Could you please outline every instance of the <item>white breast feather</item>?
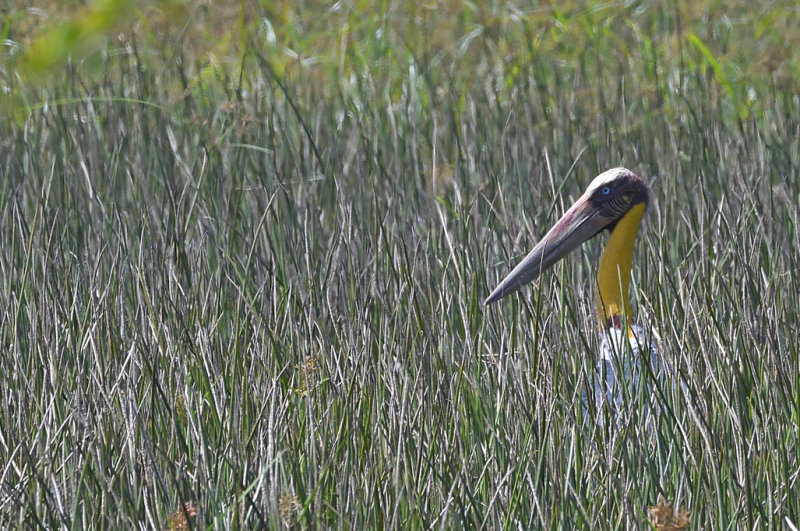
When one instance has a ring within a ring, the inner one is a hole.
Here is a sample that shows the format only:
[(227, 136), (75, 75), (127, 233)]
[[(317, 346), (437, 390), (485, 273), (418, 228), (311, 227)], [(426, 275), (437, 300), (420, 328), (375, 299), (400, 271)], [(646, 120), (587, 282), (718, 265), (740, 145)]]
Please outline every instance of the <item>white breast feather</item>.
[(650, 409), (657, 398), (654, 384), (662, 380), (665, 374), (664, 364), (656, 346), (660, 339), (654, 332), (646, 333), (644, 329), (632, 324), (630, 336), (621, 328), (608, 328), (603, 335), (598, 362), (593, 380), (594, 394), (598, 423), (603, 425), (607, 409), (618, 424), (626, 424), (637, 419), (651, 421)]

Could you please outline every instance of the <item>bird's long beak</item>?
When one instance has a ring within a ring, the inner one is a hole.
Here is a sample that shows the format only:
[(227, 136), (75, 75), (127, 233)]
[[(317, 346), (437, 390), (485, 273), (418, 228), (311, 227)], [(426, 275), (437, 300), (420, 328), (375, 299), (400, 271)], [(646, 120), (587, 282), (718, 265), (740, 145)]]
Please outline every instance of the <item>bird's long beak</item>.
[(599, 209), (592, 204), (588, 195), (584, 194), (567, 211), (530, 252), (494, 290), (483, 303), (487, 305), (500, 299), (517, 290), (526, 284), (538, 278), (542, 272), (550, 267), (567, 254), (598, 233), (612, 221), (602, 215)]

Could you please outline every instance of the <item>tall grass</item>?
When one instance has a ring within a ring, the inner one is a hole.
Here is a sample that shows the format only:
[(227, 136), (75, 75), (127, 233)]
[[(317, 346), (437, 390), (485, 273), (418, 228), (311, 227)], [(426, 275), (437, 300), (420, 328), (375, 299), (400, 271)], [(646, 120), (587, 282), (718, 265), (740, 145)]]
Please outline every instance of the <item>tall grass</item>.
[[(5, 66), (2, 83), (24, 112), (1, 123), (0, 266), (0, 429), (0, 525), (4, 527), (177, 527), (183, 520), (200, 527), (605, 528), (647, 526), (648, 510), (661, 496), (691, 513), (691, 527), (704, 529), (800, 526), (798, 489), (800, 400), (798, 389), (800, 130), (795, 51), (784, 49), (770, 26), (797, 15), (782, 5), (698, 13), (699, 7), (585, 5), (524, 11), (504, 3), (486, 11), (381, 8), (377, 13), (347, 4), (347, 10), (285, 11), (262, 6), (235, 67), (185, 60), (184, 52), (156, 54), (140, 36), (102, 53), (98, 65), (68, 64), (56, 80), (34, 89)], [(481, 300), (600, 170), (626, 165), (651, 182), (655, 197), (637, 246), (632, 294), (637, 319), (661, 339), (657, 345), (685, 382), (655, 381), (663, 408), (649, 429), (633, 395), (619, 423), (596, 424), (582, 397), (594, 374), (599, 334), (592, 321), (593, 271), (602, 241), (588, 245), (533, 286), (487, 310)], [(764, 56), (790, 61), (764, 78)]]

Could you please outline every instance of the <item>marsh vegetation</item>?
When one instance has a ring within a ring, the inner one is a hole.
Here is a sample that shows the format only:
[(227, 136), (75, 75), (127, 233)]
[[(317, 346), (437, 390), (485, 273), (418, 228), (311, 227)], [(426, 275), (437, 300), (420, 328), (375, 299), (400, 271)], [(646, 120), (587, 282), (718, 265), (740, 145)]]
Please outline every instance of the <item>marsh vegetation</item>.
[[(0, 145), (0, 527), (122, 527), (553, 528), (644, 527), (658, 500), (690, 513), (688, 525), (699, 530), (800, 526), (800, 402), (798, 338), (800, 331), (800, 113), (797, 6), (791, 2), (600, 3), (571, 1), (563, 5), (338, 2), (132, 3), (107, 1), (70, 9), (9, 7), (0, 76), (4, 98)], [(650, 182), (654, 196), (633, 259), (633, 310), (686, 380), (686, 393), (659, 381), (664, 411), (647, 431), (635, 406), (619, 426), (588, 421), (581, 397), (592, 376), (600, 335), (593, 322), (593, 273), (602, 241), (589, 244), (534, 285), (488, 309), (480, 303), (597, 173), (623, 164)]]

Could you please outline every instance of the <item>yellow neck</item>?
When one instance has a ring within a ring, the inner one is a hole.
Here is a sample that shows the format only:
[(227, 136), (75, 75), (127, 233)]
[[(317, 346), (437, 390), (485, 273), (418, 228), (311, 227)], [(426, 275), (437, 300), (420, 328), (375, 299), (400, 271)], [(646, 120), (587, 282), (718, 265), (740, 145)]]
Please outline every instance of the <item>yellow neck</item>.
[(628, 314), (628, 291), (630, 280), (634, 244), (643, 215), (646, 207), (645, 203), (640, 203), (631, 208), (619, 221), (611, 233), (599, 264), (597, 279), (597, 305), (598, 319), (602, 328), (608, 326), (609, 319), (621, 319)]

